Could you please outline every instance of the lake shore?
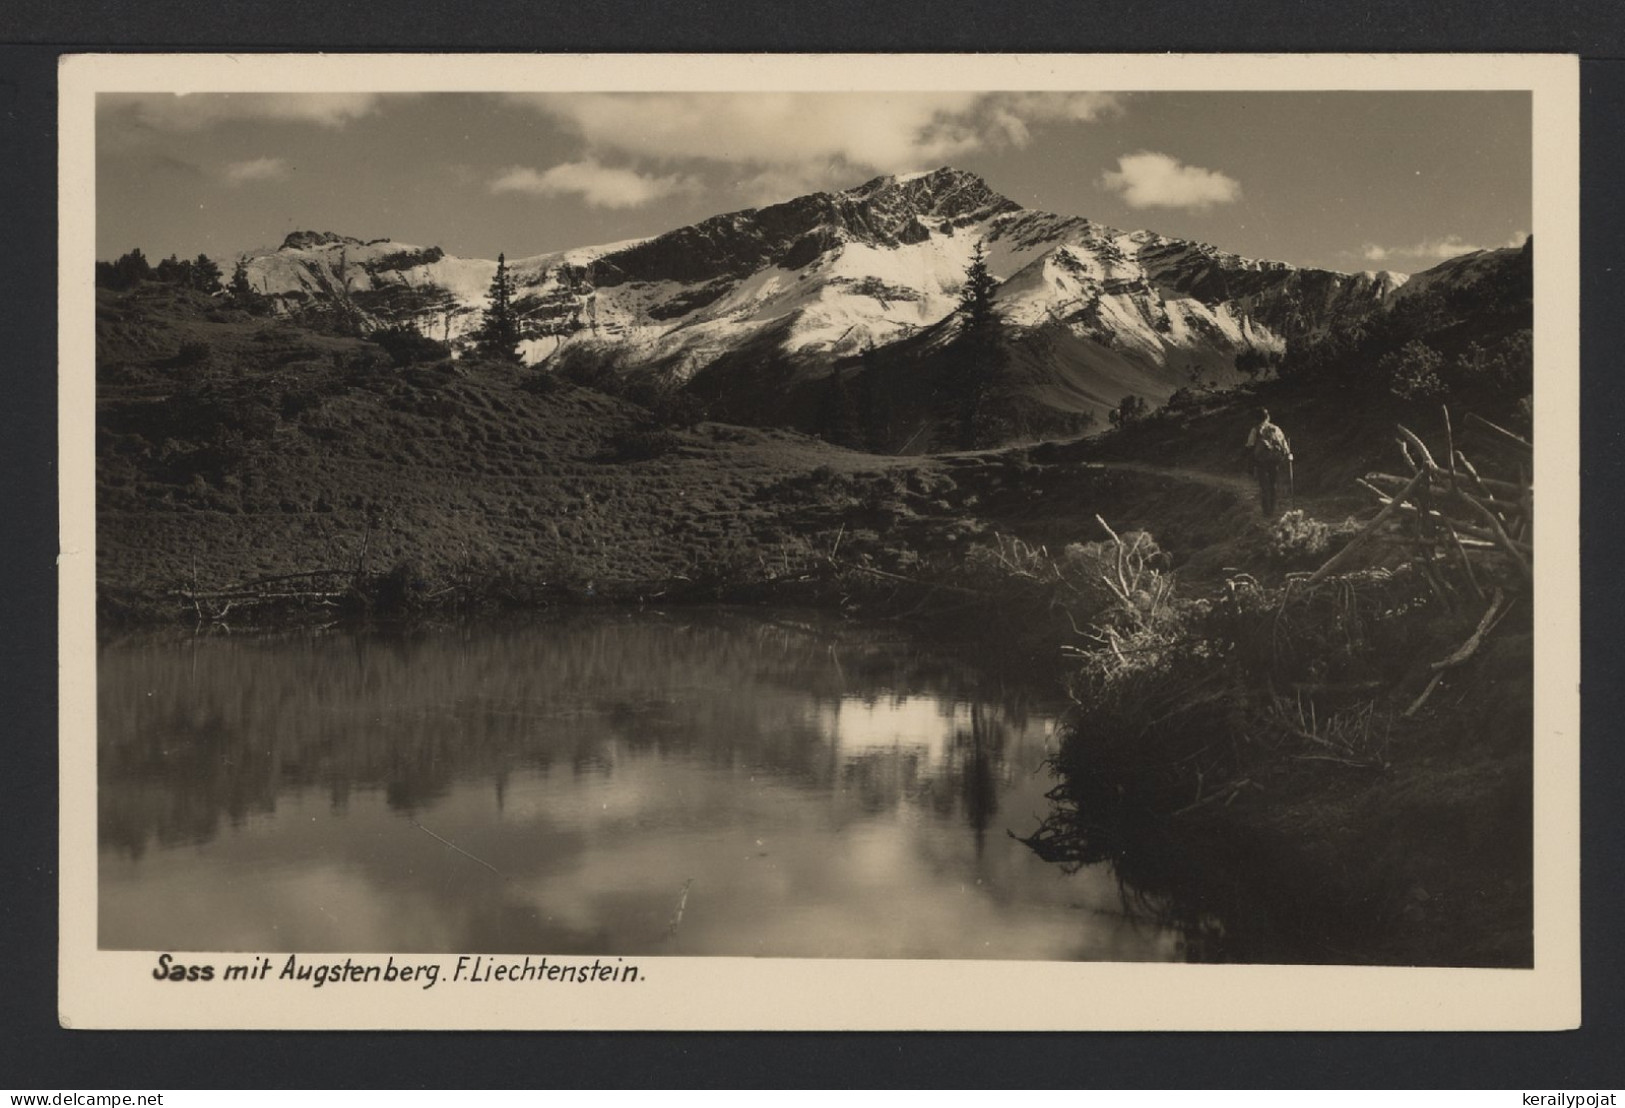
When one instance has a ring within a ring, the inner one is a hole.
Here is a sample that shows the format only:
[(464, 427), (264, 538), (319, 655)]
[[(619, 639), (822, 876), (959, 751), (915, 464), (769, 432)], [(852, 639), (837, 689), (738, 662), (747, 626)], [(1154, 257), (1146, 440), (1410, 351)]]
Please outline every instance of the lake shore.
[[(1416, 720), (1396, 720), (1413, 690), (1403, 675), (1385, 688), (1319, 696), (1313, 711), (1339, 721), (1360, 704), (1387, 721), (1381, 750), (1325, 750), (1325, 729), (1283, 724), (1279, 703), (1248, 683), (1233, 684), (1199, 722), (1232, 753), (1211, 765), (1194, 762), (1172, 777), (1156, 768), (1183, 752), (1186, 735), (1128, 741), (1081, 723), (1069, 733), (1057, 763), (1057, 787), (1104, 822), (1071, 848), (1124, 865), (1151, 899), (1141, 910), (1210, 937), (1191, 956), (1248, 962), (1259, 955), (1305, 962), (1525, 966), (1532, 956), (1530, 907), (1528, 639), (1526, 631), (1504, 635), (1489, 669), (1448, 693), (1453, 707), (1432, 709)], [(1078, 631), (1109, 599), (1073, 587), (1090, 576), (1111, 540), (1088, 540), (1080, 570), (1059, 569), (1042, 544), (997, 539), (996, 523), (984, 519), (971, 544), (995, 555), (968, 559), (945, 540), (935, 551), (917, 537), (933, 533), (909, 504), (930, 493), (930, 477), (958, 473), (955, 485), (1006, 522), (1032, 500), (1102, 502), (1101, 484), (1130, 499), (1188, 500), (1187, 512), (1207, 512), (1216, 490), (1144, 474), (1040, 463), (1015, 455), (970, 463), (938, 459), (888, 472), (914, 528), (863, 535), (838, 525), (804, 556), (730, 581), (725, 572), (651, 582), (501, 579), (499, 590), (484, 592), (472, 576), (454, 590), (394, 573), (380, 575), (332, 606), (293, 602), (272, 624), (458, 619), (507, 611), (577, 610), (585, 607), (791, 604), (846, 612), (853, 619), (898, 621), (990, 667), (1042, 672), (1084, 701), (1090, 693), (1077, 679), (1079, 649), (1100, 651)], [(1234, 544), (1222, 553), (1207, 547), (1182, 555), (1183, 567), (1233, 559)], [(1196, 573), (1179, 587), (1203, 603), (1213, 586)], [(1240, 529), (1242, 544), (1263, 544), (1267, 532), (1259, 523)], [(1435, 632), (1421, 651), (1445, 652), (1443, 632)], [(1231, 496), (1233, 515), (1252, 513), (1252, 505)], [(844, 488), (848, 479), (824, 476), (818, 482)], [(1090, 809), (1102, 787), (1114, 796)], [(1139, 872), (1135, 859), (1158, 860)]]

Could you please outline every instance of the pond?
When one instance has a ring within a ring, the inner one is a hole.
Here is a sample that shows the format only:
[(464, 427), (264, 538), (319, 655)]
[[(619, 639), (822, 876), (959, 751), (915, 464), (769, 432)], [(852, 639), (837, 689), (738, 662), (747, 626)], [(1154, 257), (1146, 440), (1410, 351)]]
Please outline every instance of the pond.
[(1059, 696), (981, 671), (898, 632), (805, 613), (691, 609), (666, 612), (584, 611), (528, 620), (408, 631), (357, 630), (258, 635), (145, 634), (107, 641), (99, 649), (99, 937), (103, 948), (140, 950), (489, 952), (806, 957), (1167, 960), (1187, 957), (1180, 935), (1130, 914), (1108, 863), (1067, 874), (1018, 842), (1044, 818)]

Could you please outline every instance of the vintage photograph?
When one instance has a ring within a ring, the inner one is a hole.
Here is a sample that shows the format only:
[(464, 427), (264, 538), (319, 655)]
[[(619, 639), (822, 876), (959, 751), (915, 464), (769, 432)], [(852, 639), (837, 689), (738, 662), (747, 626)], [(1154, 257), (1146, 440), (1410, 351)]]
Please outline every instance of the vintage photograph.
[(1572, 374), (1567, 351), (1537, 342), (1536, 122), (1529, 88), (1042, 88), (314, 91), (289, 80), (284, 91), (96, 89), (93, 110), (94, 309), (94, 938), (99, 951), (264, 953), (316, 967), (361, 951), (506, 965), (558, 957), (636, 979), (639, 958), (710, 958), (1533, 968), (1536, 948), (1536, 599), (1537, 563), (1537, 415), (1545, 374)]

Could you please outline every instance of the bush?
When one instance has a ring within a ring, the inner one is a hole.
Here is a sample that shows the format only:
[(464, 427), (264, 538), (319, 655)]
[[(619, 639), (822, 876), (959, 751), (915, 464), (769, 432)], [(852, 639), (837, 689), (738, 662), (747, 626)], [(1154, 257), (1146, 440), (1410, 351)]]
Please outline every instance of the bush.
[(700, 397), (672, 382), (650, 377), (643, 377), (623, 383), (621, 393), (626, 399), (647, 409), (656, 423), (669, 428), (689, 429), (707, 417), (707, 406)]
[(1533, 364), (1532, 331), (1519, 330), (1485, 346), (1473, 342), (1453, 360), (1446, 374), (1448, 385), (1454, 389), (1480, 389), (1498, 396), (1510, 398), (1528, 395), (1533, 385)]
[(430, 575), (424, 566), (412, 559), (404, 559), (367, 583), (366, 592), (376, 608), (385, 613), (408, 613), (421, 609), (427, 601), (431, 588)]
[(1447, 390), (1440, 373), (1444, 361), (1439, 354), (1420, 340), (1412, 340), (1398, 350), (1383, 356), (1378, 363), (1378, 371), (1382, 379), (1387, 382), (1390, 392), (1403, 399), (1421, 400), (1442, 396)]
[(395, 367), (400, 368), (419, 363), (438, 361), (450, 357), (450, 349), (444, 344), (404, 324), (372, 331), (367, 337), (369, 341), (378, 345), (387, 353)]
[(183, 368), (197, 366), (207, 363), (212, 355), (212, 346), (207, 342), (201, 340), (183, 343), (176, 354), (170, 360), (170, 365), (177, 368)]
[(660, 428), (646, 428), (627, 431), (613, 437), (611, 441), (611, 456), (615, 462), (628, 462), (650, 460), (663, 456), (680, 446), (682, 440), (671, 431)]
[(522, 379), (520, 386), (524, 391), (540, 396), (548, 396), (556, 394), (568, 388), (571, 383), (564, 375), (545, 370), (538, 370), (528, 374)]
[(1321, 560), (1327, 555), (1333, 540), (1350, 536), (1358, 529), (1358, 524), (1350, 518), (1334, 525), (1308, 516), (1299, 508), (1286, 512), (1270, 523), (1267, 534), (1268, 551), (1276, 561), (1292, 563)]
[(1117, 408), (1113, 409), (1108, 416), (1113, 426), (1124, 427), (1131, 423), (1144, 418), (1150, 409), (1144, 397), (1133, 394), (1124, 397)]

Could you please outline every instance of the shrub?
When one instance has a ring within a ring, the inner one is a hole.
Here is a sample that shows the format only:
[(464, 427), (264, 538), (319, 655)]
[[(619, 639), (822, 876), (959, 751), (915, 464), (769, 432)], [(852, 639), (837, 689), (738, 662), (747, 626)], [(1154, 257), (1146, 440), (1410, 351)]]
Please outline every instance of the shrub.
[(384, 573), (375, 576), (363, 588), (377, 610), (388, 613), (408, 613), (423, 607), (431, 590), (428, 571), (414, 559), (402, 559)]
[(1194, 409), (1199, 406), (1199, 401), (1195, 392), (1189, 386), (1182, 386), (1171, 395), (1165, 405), (1165, 410), (1172, 412)]
[(1133, 394), (1124, 397), (1117, 408), (1113, 409), (1109, 414), (1110, 421), (1115, 426), (1122, 427), (1127, 426), (1131, 423), (1144, 418), (1150, 409), (1144, 397)]
[(449, 357), (449, 348), (443, 343), (427, 336), (404, 324), (376, 330), (368, 335), (368, 340), (383, 348), (397, 368), (424, 362), (435, 362)]
[(550, 396), (565, 390), (571, 383), (564, 375), (545, 370), (540, 370), (526, 374), (519, 386), (525, 391), (538, 396)]
[(1267, 540), (1270, 555), (1278, 561), (1299, 562), (1309, 559), (1319, 559), (1325, 556), (1334, 537), (1350, 535), (1357, 527), (1351, 519), (1335, 526), (1305, 515), (1303, 509), (1293, 509), (1274, 519), (1268, 527)]
[(1533, 376), (1532, 331), (1519, 330), (1485, 346), (1473, 342), (1453, 360), (1446, 374), (1449, 387), (1460, 389), (1482, 389), (1503, 397), (1517, 397), (1527, 395), (1532, 388)]
[(1379, 375), (1387, 383), (1390, 392), (1403, 399), (1426, 399), (1442, 396), (1447, 390), (1440, 374), (1444, 361), (1438, 353), (1420, 340), (1412, 340), (1398, 350), (1383, 356), (1378, 363)]
[(183, 342), (176, 354), (170, 359), (170, 365), (177, 368), (183, 368), (197, 366), (207, 363), (212, 355), (212, 348), (208, 342), (202, 341)]
[(627, 462), (649, 460), (663, 456), (681, 445), (681, 439), (671, 431), (660, 428), (644, 428), (626, 431), (613, 437), (611, 441), (611, 453), (614, 461)]

